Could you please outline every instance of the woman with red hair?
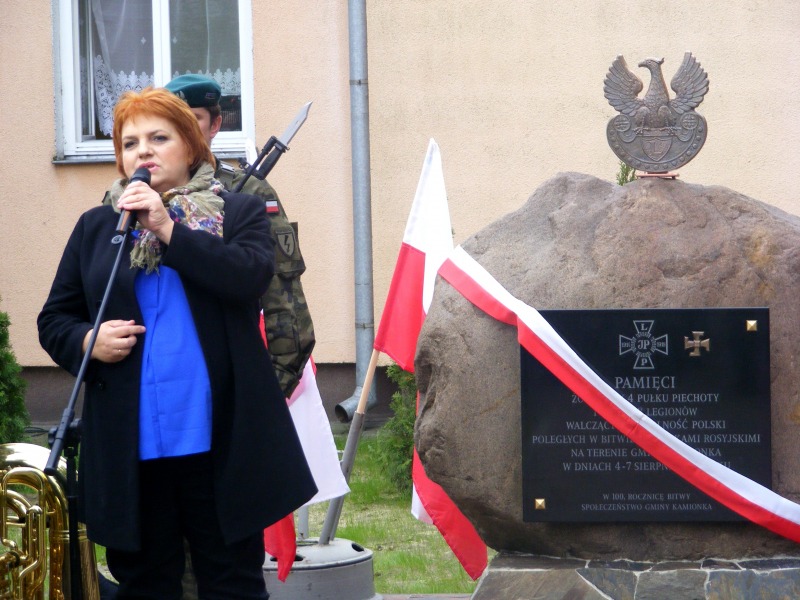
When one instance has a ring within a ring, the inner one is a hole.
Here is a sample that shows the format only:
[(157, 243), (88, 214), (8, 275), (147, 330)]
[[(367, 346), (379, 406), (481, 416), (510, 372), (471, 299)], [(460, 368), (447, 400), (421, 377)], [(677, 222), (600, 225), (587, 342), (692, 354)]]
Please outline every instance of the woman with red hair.
[[(136, 214), (136, 225), (111, 292), (86, 373), (79, 466), (80, 512), (92, 540), (106, 547), (109, 569), (119, 583), (118, 598), (180, 599), (184, 561), (184, 539), (188, 541), (200, 598), (267, 599), (263, 575), (263, 529), (303, 504), (316, 490), (259, 330), (259, 300), (273, 274), (273, 248), (264, 205), (254, 196), (227, 193), (213, 177), (212, 157), (195, 118), (184, 102), (165, 89), (150, 89), (125, 94), (116, 106), (113, 139), (117, 166), (122, 177), (111, 186), (112, 204), (93, 208), (82, 215), (67, 244), (48, 297), (38, 319), (40, 343), (57, 364), (77, 375), (118, 250), (111, 244), (121, 209)], [(129, 180), (140, 167), (150, 171), (150, 183)]]

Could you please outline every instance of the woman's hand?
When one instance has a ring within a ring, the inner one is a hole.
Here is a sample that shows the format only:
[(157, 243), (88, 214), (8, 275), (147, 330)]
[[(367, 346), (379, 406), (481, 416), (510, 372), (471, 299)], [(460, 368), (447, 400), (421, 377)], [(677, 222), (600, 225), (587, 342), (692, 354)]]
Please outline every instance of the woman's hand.
[(136, 211), (136, 220), (141, 223), (143, 227), (153, 232), (160, 241), (168, 245), (170, 241), (174, 223), (170, 217), (162, 201), (160, 194), (154, 190), (146, 183), (139, 181), (134, 181), (128, 185), (118, 200), (118, 207), (122, 210)]
[[(145, 326), (137, 325), (134, 320), (111, 320), (101, 323), (92, 352), (91, 358), (108, 363), (120, 362), (129, 355), (133, 347), (137, 342), (137, 336), (145, 333)], [(89, 330), (83, 341), (83, 351), (86, 351), (93, 330)]]

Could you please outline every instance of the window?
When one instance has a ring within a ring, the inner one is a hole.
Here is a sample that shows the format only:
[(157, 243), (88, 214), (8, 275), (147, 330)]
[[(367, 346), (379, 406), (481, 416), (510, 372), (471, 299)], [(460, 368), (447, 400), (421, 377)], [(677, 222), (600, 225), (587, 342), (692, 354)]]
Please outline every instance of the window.
[(213, 152), (225, 157), (245, 155), (246, 140), (254, 137), (252, 62), (251, 0), (55, 0), (57, 7), (56, 30), (57, 72), (56, 81), (57, 125), (56, 161), (113, 160), (113, 147), (110, 138), (114, 105), (123, 92), (131, 89), (140, 90), (150, 85), (161, 86), (176, 76), (187, 73), (200, 73), (219, 81), (223, 94), (221, 100), (223, 119), (222, 131), (213, 140)]

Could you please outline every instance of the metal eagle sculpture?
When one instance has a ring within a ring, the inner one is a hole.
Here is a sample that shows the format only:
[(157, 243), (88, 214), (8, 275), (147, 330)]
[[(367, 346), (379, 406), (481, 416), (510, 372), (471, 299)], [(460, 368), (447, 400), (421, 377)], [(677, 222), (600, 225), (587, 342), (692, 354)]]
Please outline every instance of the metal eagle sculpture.
[(707, 126), (705, 119), (694, 110), (702, 101), (709, 88), (708, 76), (699, 63), (690, 52), (686, 52), (682, 63), (670, 84), (676, 95), (670, 98), (661, 69), (664, 59), (648, 59), (637, 65), (648, 69), (651, 75), (649, 88), (643, 98), (637, 97), (644, 87), (641, 80), (630, 71), (623, 56), (618, 56), (611, 65), (604, 82), (604, 94), (611, 106), (621, 113), (609, 121), (607, 128), (607, 139), (613, 151), (625, 163), (638, 170), (653, 173), (663, 173), (680, 167), (689, 162), (698, 152), (706, 140)]

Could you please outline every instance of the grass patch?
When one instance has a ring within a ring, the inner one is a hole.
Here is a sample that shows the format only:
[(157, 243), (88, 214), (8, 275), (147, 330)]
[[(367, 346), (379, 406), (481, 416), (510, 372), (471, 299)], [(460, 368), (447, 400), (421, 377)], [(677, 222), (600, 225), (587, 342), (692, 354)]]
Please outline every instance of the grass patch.
[[(373, 552), (374, 581), (377, 594), (396, 594), (473, 593), (477, 584), (465, 572), (436, 528), (416, 520), (410, 513), (410, 492), (400, 492), (390, 479), (390, 475), (378, 459), (375, 451), (378, 441), (374, 431), (365, 431), (360, 439), (350, 480), (351, 492), (345, 499), (335, 537), (354, 541)], [(309, 511), (310, 537), (317, 537), (321, 531), (328, 503), (320, 503), (311, 507)], [(346, 437), (336, 435), (337, 448), (343, 449)]]
[[(400, 491), (376, 451), (379, 442), (375, 430), (363, 431), (360, 439), (350, 480), (351, 492), (345, 499), (335, 537), (353, 541), (373, 552), (374, 582), (378, 594), (472, 594), (477, 585), (465, 572), (436, 528), (416, 520), (410, 513), (410, 491)], [(327, 502), (312, 505), (309, 510), (309, 536), (314, 539), (320, 535), (328, 506)], [(98, 568), (106, 577), (110, 577), (106, 565), (105, 548), (95, 545)], [(346, 441), (346, 434), (335, 435), (337, 447), (342, 451)], [(495, 553), (489, 549), (490, 560)]]

